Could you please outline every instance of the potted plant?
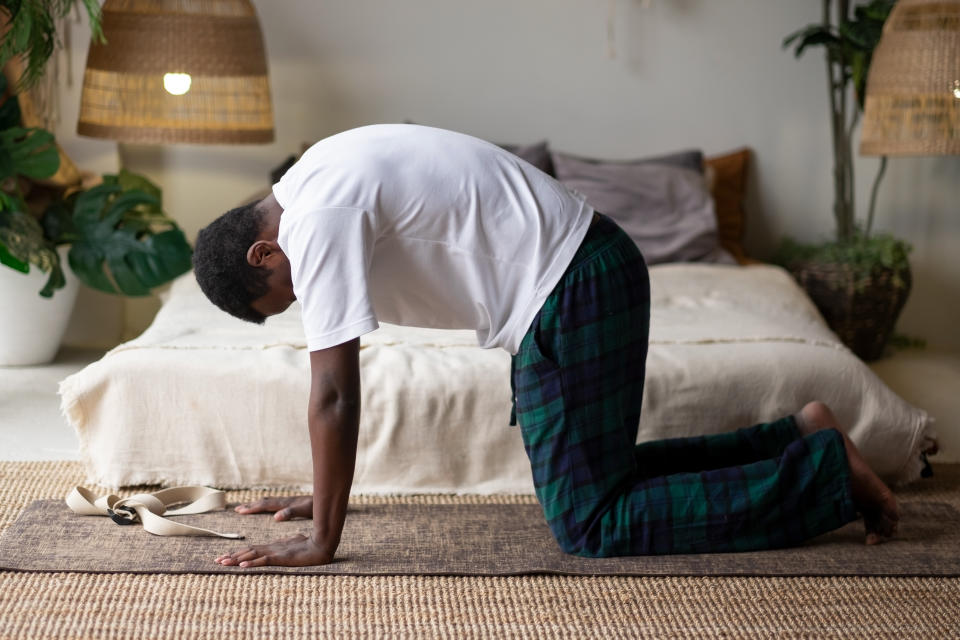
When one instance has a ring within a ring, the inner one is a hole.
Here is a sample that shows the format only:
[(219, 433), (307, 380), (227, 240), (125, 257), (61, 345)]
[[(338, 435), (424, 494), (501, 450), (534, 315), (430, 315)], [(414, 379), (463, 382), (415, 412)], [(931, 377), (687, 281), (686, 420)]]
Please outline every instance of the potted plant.
[[(834, 240), (818, 245), (803, 245), (790, 240), (785, 241), (774, 260), (788, 268), (814, 301), (828, 323), (846, 345), (865, 361), (881, 357), (910, 290), (909, 245), (888, 234), (874, 234), (872, 230), (877, 191), (886, 167), (887, 157), (882, 157), (872, 188), (865, 225), (855, 215), (854, 176), (852, 138), (862, 112), (867, 76), (873, 52), (880, 39), (884, 23), (896, 0), (874, 0), (852, 8), (848, 0), (823, 0), (823, 22), (809, 25), (785, 38), (783, 47), (794, 46), (797, 58), (810, 46), (823, 46), (826, 50), (827, 72), (834, 167), (834, 213), (836, 232)], [(852, 82), (853, 100), (849, 99)]]
[[(121, 295), (140, 296), (190, 270), (191, 248), (176, 223), (162, 213), (161, 191), (147, 179), (125, 171), (103, 177), (96, 185), (82, 184), (79, 173), (60, 171), (63, 156), (50, 132), (38, 127), (23, 127), (25, 118), (16, 94), (38, 80), (54, 46), (54, 17), (65, 14), (75, 3), (69, 0), (52, 0), (24, 3), (6, 0), (0, 6), (6, 32), (0, 50), (0, 67), (17, 66), (18, 86), (8, 81), (9, 72), (0, 76), (0, 220), (0, 295), (6, 306), (0, 317), (0, 365), (39, 364), (53, 359), (72, 311), (78, 280), (95, 289)], [(82, 0), (90, 13), (94, 34), (99, 33), (97, 0)], [(20, 68), (20, 55), (27, 62)]]

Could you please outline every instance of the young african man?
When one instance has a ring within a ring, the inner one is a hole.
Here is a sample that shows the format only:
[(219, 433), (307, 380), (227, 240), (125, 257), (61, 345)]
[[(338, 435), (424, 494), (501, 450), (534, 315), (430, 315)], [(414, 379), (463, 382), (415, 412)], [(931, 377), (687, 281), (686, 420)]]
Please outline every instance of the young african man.
[(234, 316), (259, 324), (299, 299), (311, 366), (308, 419), (313, 465), (313, 496), (270, 498), (236, 508), (242, 514), (275, 511), (275, 518), (313, 517), (312, 534), (243, 548), (215, 559), (227, 566), (314, 565), (331, 562), (340, 541), (354, 469), (360, 413), (359, 338), (383, 321), (402, 325), (475, 330), (480, 347), (505, 349), (513, 355), (514, 412), (530, 462), (536, 493), (554, 537), (565, 552), (585, 556), (741, 551), (791, 546), (864, 516), (868, 544), (893, 535), (900, 515), (894, 496), (863, 460), (826, 405), (813, 401), (794, 415), (725, 434), (635, 444), (640, 416), (648, 341), (650, 292), (647, 269), (636, 245), (612, 220), (594, 211), (580, 195), (500, 147), (463, 134), (415, 125), (374, 125), (343, 132), (312, 145), (262, 201), (227, 212), (199, 233), (194, 257), (195, 275), (211, 302)]

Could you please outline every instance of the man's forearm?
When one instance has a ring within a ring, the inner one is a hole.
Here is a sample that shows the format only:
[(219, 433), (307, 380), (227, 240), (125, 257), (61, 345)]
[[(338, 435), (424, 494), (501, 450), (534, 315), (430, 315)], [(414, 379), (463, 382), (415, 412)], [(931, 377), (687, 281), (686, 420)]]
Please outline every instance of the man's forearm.
[(313, 465), (313, 541), (327, 551), (332, 559), (338, 545), (343, 528), (354, 471), (359, 420), (359, 404), (335, 403), (327, 408), (310, 410), (309, 425)]

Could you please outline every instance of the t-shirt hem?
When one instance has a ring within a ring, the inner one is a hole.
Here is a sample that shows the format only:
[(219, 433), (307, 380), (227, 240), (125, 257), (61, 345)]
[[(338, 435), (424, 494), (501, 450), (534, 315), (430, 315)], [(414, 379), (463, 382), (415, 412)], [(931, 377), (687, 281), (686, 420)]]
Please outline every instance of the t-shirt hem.
[(307, 346), (309, 351), (316, 351), (321, 350), (339, 345), (354, 339), (379, 328), (379, 323), (375, 317), (370, 316), (359, 321), (337, 330), (316, 336), (307, 336)]
[(569, 235), (542, 278), (536, 289), (536, 294), (523, 313), (502, 333), (510, 338), (502, 346), (512, 355), (516, 354), (526, 332), (549, 295), (563, 276), (588, 232), (595, 210), (585, 202), (579, 213), (580, 218), (574, 232)]

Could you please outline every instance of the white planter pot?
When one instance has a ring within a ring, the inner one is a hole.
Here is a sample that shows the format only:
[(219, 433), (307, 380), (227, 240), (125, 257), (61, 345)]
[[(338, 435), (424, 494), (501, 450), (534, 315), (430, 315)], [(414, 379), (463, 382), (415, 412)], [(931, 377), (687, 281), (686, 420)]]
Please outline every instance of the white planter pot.
[(72, 313), (79, 286), (76, 276), (70, 271), (67, 261), (68, 247), (62, 246), (58, 248), (66, 281), (65, 287), (56, 291), (52, 298), (43, 298), (39, 294), (49, 276), (31, 264), (30, 273), (25, 274), (0, 264), (0, 366), (44, 364), (54, 360)]

